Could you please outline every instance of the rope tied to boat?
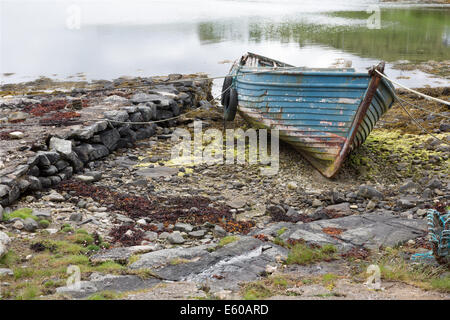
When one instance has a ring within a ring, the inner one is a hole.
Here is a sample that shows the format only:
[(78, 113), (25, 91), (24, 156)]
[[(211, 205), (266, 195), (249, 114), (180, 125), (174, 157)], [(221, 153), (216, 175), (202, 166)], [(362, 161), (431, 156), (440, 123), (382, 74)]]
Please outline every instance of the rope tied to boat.
[[(395, 99), (399, 102), (400, 106), (411, 119), (415, 125), (419, 128), (425, 133), (445, 144), (450, 145), (450, 142), (449, 142), (438, 137), (429, 131), (419, 123), (419, 121), (411, 115), (411, 114), (405, 107), (402, 102), (406, 103), (420, 110), (428, 112), (431, 114), (435, 114), (442, 117), (449, 119), (450, 117), (440, 113), (438, 113), (425, 109), (407, 101), (401, 98), (396, 94), (394, 94)], [(388, 77), (384, 74), (376, 69), (373, 70), (382, 77), (391, 82), (411, 92), (423, 97), (428, 100), (431, 100), (445, 104), (450, 106), (450, 102), (427, 95), (407, 87), (403, 85)]]
[(407, 87), (403, 85), (388, 77), (384, 74), (375, 69), (374, 71), (378, 74), (384, 78), (397, 85), (407, 90), (425, 98), (425, 99), (432, 100), (442, 103), (446, 105), (450, 106), (450, 102), (424, 94), (413, 89)]

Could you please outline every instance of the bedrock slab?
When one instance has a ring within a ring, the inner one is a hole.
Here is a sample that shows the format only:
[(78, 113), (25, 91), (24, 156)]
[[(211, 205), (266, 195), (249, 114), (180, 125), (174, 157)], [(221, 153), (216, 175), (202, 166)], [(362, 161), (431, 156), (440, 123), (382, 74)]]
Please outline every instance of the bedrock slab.
[(267, 265), (274, 266), (287, 257), (287, 249), (270, 243), (264, 242), (253, 237), (243, 236), (236, 241), (218, 249), (214, 250), (208, 250), (207, 246), (202, 246), (187, 248), (178, 248), (162, 250), (143, 254), (139, 260), (131, 265), (130, 268), (135, 269), (150, 269), (159, 277), (165, 280), (176, 281), (190, 281), (207, 284), (212, 291), (227, 289), (237, 289), (239, 282), (256, 280), (265, 272)]
[(273, 224), (262, 230), (252, 233), (253, 234), (261, 234), (276, 237), (279, 230), (285, 228), (284, 233), (279, 237), (284, 240), (303, 240), (308, 244), (315, 244), (319, 245), (332, 244), (345, 251), (354, 247), (363, 247), (369, 249), (373, 249), (383, 246), (393, 246), (424, 235), (427, 230), (427, 225), (426, 221), (417, 219), (409, 219), (397, 216), (390, 211), (380, 211), (358, 215), (354, 215), (335, 219), (321, 220), (303, 224), (297, 224), (284, 222)]

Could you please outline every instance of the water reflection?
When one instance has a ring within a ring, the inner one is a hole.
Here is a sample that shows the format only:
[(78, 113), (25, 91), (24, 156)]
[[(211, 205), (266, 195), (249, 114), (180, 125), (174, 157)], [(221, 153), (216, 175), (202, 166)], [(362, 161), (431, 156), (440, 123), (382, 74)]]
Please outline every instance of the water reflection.
[[(216, 22), (209, 22), (199, 23), (197, 30), (199, 38), (202, 44), (226, 41), (245, 41), (257, 43), (272, 41), (278, 41), (282, 43), (295, 43), (302, 47), (314, 44), (322, 45), (337, 49), (363, 57), (390, 61), (403, 60), (420, 61), (449, 59), (450, 55), (449, 35), (450, 21), (450, 10), (414, 9), (403, 10), (395, 9), (381, 10), (381, 29), (369, 29), (366, 25), (366, 20), (369, 15), (364, 12), (340, 12), (327, 14), (330, 20), (325, 24), (315, 23), (301, 17), (295, 19), (291, 18), (287, 21), (275, 23), (270, 21), (254, 18), (244, 25), (235, 20)], [(342, 18), (341, 25), (329, 24), (336, 18)]]

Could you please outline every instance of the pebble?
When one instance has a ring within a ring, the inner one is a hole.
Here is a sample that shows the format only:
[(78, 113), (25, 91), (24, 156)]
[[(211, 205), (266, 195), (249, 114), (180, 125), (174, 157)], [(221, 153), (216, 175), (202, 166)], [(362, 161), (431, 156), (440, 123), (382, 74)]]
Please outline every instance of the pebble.
[(56, 192), (52, 192), (48, 195), (43, 197), (42, 199), (46, 201), (58, 202), (62, 202), (66, 200), (62, 195)]
[(322, 201), (321, 201), (318, 199), (314, 199), (312, 202), (312, 206), (316, 208), (322, 206)]
[(289, 190), (296, 190), (298, 187), (297, 183), (292, 181), (290, 182), (289, 182), (287, 186)]
[(144, 239), (146, 239), (150, 241), (154, 241), (158, 238), (158, 234), (156, 232), (150, 231), (146, 231), (144, 235)]
[(22, 139), (24, 137), (24, 133), (19, 131), (16, 131), (9, 133), (9, 136), (13, 139)]
[(185, 242), (185, 240), (182, 235), (179, 231), (173, 231), (167, 238), (167, 240), (172, 244), (181, 244)]
[(78, 222), (82, 221), (83, 217), (82, 213), (76, 212), (71, 214), (69, 219), (72, 221)]
[(223, 237), (227, 235), (227, 232), (220, 226), (216, 225), (214, 228), (213, 233), (215, 237)]
[(24, 227), (24, 223), (20, 220), (16, 220), (13, 224), (13, 228), (18, 230), (22, 230)]
[(198, 231), (193, 231), (188, 233), (188, 234), (190, 237), (200, 239), (198, 238), (203, 238), (206, 232), (205, 230), (196, 230)]
[(375, 201), (370, 200), (367, 205), (366, 208), (366, 210), (371, 211), (374, 209), (375, 209), (376, 205), (377, 205)]
[(34, 232), (38, 227), (38, 223), (34, 219), (30, 218), (26, 218), (23, 223), (23, 227), (26, 231), (30, 232)]
[(162, 240), (163, 240), (167, 239), (170, 234), (167, 232), (163, 232), (157, 237)]
[(174, 227), (174, 231), (175, 230), (186, 232), (188, 233), (192, 231), (193, 230), (193, 226), (189, 224), (183, 223), (176, 223)]
[(145, 225), (143, 226), (147, 225), (147, 223), (145, 219), (140, 219), (135, 222), (140, 225)]
[(8, 275), (9, 276), (13, 276), (14, 274), (12, 270), (7, 268), (0, 268), (0, 276)]

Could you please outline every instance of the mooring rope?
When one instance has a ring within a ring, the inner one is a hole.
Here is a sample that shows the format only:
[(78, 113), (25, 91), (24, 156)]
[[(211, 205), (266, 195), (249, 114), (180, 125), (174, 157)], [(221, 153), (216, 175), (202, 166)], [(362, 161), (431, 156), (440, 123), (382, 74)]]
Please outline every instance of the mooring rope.
[(396, 95), (396, 98), (407, 104), (408, 104), (413, 107), (420, 110), (427, 112), (433, 115), (437, 115), (437, 116), (445, 118), (450, 119), (450, 116), (447, 116), (441, 113), (436, 112), (423, 108), (412, 103), (408, 101), (403, 99)]
[(450, 102), (427, 95), (412, 89), (405, 86), (388, 77), (382, 73), (375, 69), (375, 73), (376, 72), (381, 76), (393, 83), (409, 91), (414, 93), (427, 99), (436, 101), (450, 106)]
[(441, 139), (430, 132), (425, 128), (409, 113), (407, 109), (403, 106), (402, 101), (398, 100), (398, 103), (399, 101), (401, 107), (413, 121), (415, 125), (421, 129), (424, 132), (428, 134), (432, 137), (448, 145), (450, 145), (450, 142)]

